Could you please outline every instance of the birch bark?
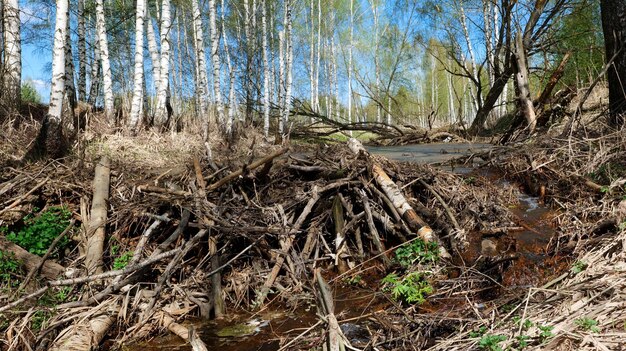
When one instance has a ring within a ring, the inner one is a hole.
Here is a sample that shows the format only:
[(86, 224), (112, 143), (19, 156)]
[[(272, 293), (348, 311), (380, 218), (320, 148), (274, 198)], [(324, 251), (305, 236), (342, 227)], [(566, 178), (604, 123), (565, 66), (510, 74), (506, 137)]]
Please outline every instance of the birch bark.
[(160, 28), (161, 42), (160, 65), (160, 80), (157, 89), (157, 98), (154, 122), (155, 126), (163, 126), (166, 124), (169, 117), (169, 113), (167, 109), (167, 105), (170, 69), (171, 31), (171, 19), (170, 0), (163, 0), (161, 6), (161, 24)]
[[(199, 102), (199, 110), (202, 115), (207, 115), (209, 103), (208, 84), (208, 76), (206, 68), (206, 58), (204, 41), (204, 37), (201, 13), (199, 7), (198, 0), (192, 0), (193, 23), (194, 31), (194, 47), (197, 67), (196, 76), (197, 97)], [(211, 122), (207, 117), (206, 123), (207, 127)]]
[(216, 16), (217, 18), (216, 0), (209, 0), (209, 26), (211, 41), (211, 55), (213, 70), (213, 85), (215, 101), (217, 108), (217, 113), (218, 123), (223, 129), (225, 126), (224, 106), (222, 101), (220, 83), (220, 60), (218, 51), (219, 47), (219, 34), (217, 30)]
[(106, 28), (103, 0), (96, 0), (96, 18), (97, 24), (98, 40), (100, 51), (100, 56), (102, 67), (103, 88), (104, 98), (104, 106), (106, 117), (109, 122), (113, 120), (114, 107), (114, 103), (112, 85), (112, 75), (111, 71)]
[(3, 9), (4, 35), (3, 41), (4, 47), (4, 67), (3, 88), (2, 97), (7, 106), (17, 109), (20, 105), (21, 101), (21, 71), (22, 69), (21, 56), (20, 20), (19, 15), (19, 5), (18, 0), (5, 0)]
[(78, 25), (77, 29), (78, 43), (78, 61), (79, 65), (78, 74), (78, 97), (79, 101), (86, 101), (86, 76), (87, 72), (86, 67), (87, 67), (86, 50), (86, 33), (85, 29), (84, 6), (84, 0), (78, 0), (78, 8), (77, 17)]
[[(267, 5), (267, 0), (261, 0), (262, 12), (262, 40), (263, 70), (264, 80), (263, 87), (264, 91), (263, 96), (264, 118), (264, 125), (263, 129), (264, 135), (267, 138), (269, 134), (270, 118), (269, 80), (270, 78), (269, 70), (268, 47)], [(313, 84), (311, 81), (311, 86)]]
[(143, 96), (143, 85), (144, 79), (143, 75), (144, 71), (143, 62), (143, 51), (144, 21), (144, 17), (146, 13), (145, 0), (137, 0), (136, 9), (136, 20), (135, 43), (134, 72), (133, 94), (132, 99), (129, 126), (132, 129), (136, 128), (140, 119), (140, 115), (142, 110)]

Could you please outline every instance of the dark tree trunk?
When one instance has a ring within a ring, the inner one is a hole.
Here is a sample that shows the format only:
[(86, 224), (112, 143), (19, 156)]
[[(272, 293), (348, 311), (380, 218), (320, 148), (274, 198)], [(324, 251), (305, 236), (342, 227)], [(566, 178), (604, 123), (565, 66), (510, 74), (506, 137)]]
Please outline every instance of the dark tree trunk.
[(613, 63), (607, 72), (609, 89), (609, 115), (610, 123), (616, 126), (623, 125), (626, 119), (626, 1), (620, 0), (601, 0), (601, 5), (602, 23), (605, 41), (606, 57), (608, 61), (615, 56)]
[(477, 114), (468, 132), (472, 135), (477, 135), (481, 133), (485, 130), (484, 125), (486, 120), (501, 94), (508, 81), (513, 73), (511, 67), (508, 67), (507, 70), (498, 76), (488, 93), (482, 105), (477, 112)]

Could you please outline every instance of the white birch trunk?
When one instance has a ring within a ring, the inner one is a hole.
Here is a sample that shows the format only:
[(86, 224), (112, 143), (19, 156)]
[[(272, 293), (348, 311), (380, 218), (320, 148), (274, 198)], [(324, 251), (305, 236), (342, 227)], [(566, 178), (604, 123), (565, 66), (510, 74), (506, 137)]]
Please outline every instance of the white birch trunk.
[(269, 134), (270, 118), (270, 100), (269, 96), (270, 92), (269, 86), (270, 74), (269, 70), (268, 47), (267, 5), (267, 0), (262, 0), (261, 4), (262, 8), (262, 37), (263, 72), (264, 78), (263, 87), (264, 91), (263, 95), (264, 119), (264, 125), (263, 129), (264, 135), (267, 138)]
[(148, 42), (148, 50), (151, 58), (152, 64), (152, 70), (153, 82), (155, 90), (158, 93), (161, 80), (160, 59), (160, 54), (157, 45), (156, 37), (149, 9), (148, 3), (146, 3), (146, 18), (145, 22), (146, 26), (146, 34)]
[(4, 0), (3, 18), (4, 26), (4, 36), (3, 40), (4, 48), (4, 66), (3, 89), (2, 96), (4, 101), (7, 105), (17, 109), (21, 102), (21, 73), (22, 69), (21, 56), (20, 21), (19, 12), (19, 5), (18, 0)]
[(314, 105), (314, 80), (315, 68), (314, 64), (315, 52), (315, 46), (314, 23), (314, 1), (310, 0), (309, 14), (310, 14), (309, 18), (310, 22), (310, 40), (309, 47), (310, 45), (309, 56), (309, 65), (310, 69), (309, 73), (310, 85), (310, 99), (309, 103), (312, 109)]
[(205, 115), (207, 127), (208, 129), (211, 122), (208, 118), (209, 97), (208, 76), (206, 68), (206, 59), (202, 19), (199, 7), (198, 0), (192, 0), (193, 23), (194, 31), (194, 47), (197, 67), (196, 78), (197, 96), (199, 104), (199, 108), (201, 115)]
[(65, 44), (67, 25), (69, 18), (69, 0), (56, 0), (56, 17), (54, 38), (52, 64), (52, 77), (50, 97), (48, 117), (51, 123), (57, 124), (61, 123), (63, 99), (65, 88)]
[(381, 75), (379, 60), (378, 61), (379, 41), (379, 14), (377, 6), (374, 1), (370, 2), (373, 15), (374, 33), (374, 54), (375, 76), (375, 80), (374, 93), (376, 101), (376, 122), (381, 123), (381, 107), (379, 102), (380, 96), (380, 73)]
[(285, 38), (284, 31), (279, 31), (278, 35), (279, 39), (279, 64), (278, 95), (278, 106), (280, 106), (280, 116), (278, 120), (278, 130), (279, 136), (282, 135), (283, 121), (282, 117), (284, 113), (285, 104), (284, 103), (285, 81), (286, 83), (285, 74), (284, 44)]
[(104, 99), (104, 107), (106, 116), (108, 121), (111, 122), (113, 118), (114, 110), (114, 102), (112, 86), (112, 77), (108, 47), (108, 41), (106, 31), (106, 27), (103, 0), (96, 0), (96, 15), (98, 38), (102, 68), (103, 87)]
[(285, 14), (286, 30), (285, 37), (286, 65), (285, 69), (286, 81), (286, 87), (283, 116), (282, 119), (282, 130), (280, 130), (281, 136), (285, 138), (287, 123), (288, 123), (291, 104), (292, 82), (293, 47), (292, 42), (292, 25), (291, 10), (292, 12), (291, 0), (285, 0)]
[(317, 44), (317, 52), (315, 72), (315, 102), (314, 109), (318, 112), (320, 108), (319, 95), (319, 78), (320, 72), (321, 50), (321, 19), (322, 15), (321, 4), (321, 0), (318, 0), (318, 21)]
[(161, 21), (160, 32), (161, 38), (160, 73), (160, 80), (157, 89), (157, 98), (154, 122), (155, 126), (162, 126), (166, 124), (168, 119), (167, 103), (170, 71), (171, 32), (171, 23), (170, 0), (163, 0), (161, 6)]
[(70, 22), (68, 19), (67, 24), (66, 32), (65, 51), (66, 51), (65, 58), (65, 81), (65, 89), (70, 106), (72, 109), (76, 107), (76, 90), (74, 80), (74, 70), (71, 47), (70, 28)]
[(94, 41), (94, 58), (91, 63), (90, 86), (89, 96), (88, 101), (90, 105), (95, 105), (98, 97), (100, 84), (100, 51), (96, 33)]
[(220, 60), (218, 51), (219, 47), (219, 37), (217, 29), (216, 16), (217, 18), (216, 0), (209, 0), (209, 26), (211, 41), (211, 54), (213, 73), (213, 86), (215, 101), (217, 108), (218, 123), (223, 129), (225, 125), (224, 107), (221, 95), (220, 80)]
[(221, 26), (224, 43), (224, 49), (225, 55), (229, 76), (229, 104), (228, 117), (226, 123), (226, 131), (227, 135), (232, 135), (233, 130), (232, 130), (235, 118), (236, 113), (238, 109), (235, 94), (235, 79), (234, 70), (232, 66), (230, 55), (230, 51), (228, 41), (227, 33), (225, 23), (225, 1), (221, 0)]
[(140, 115), (142, 110), (143, 96), (143, 85), (144, 79), (143, 75), (144, 71), (143, 62), (144, 23), (144, 17), (146, 13), (145, 0), (137, 0), (136, 9), (136, 21), (135, 44), (134, 71), (133, 95), (132, 97), (131, 110), (129, 122), (129, 126), (132, 130), (136, 128), (140, 120)]
[[(354, 0), (350, 0), (350, 39), (348, 51), (348, 65), (347, 69), (348, 73), (348, 97), (347, 101), (348, 107), (347, 106), (348, 112), (348, 122), (352, 124), (352, 68), (353, 61), (354, 29)], [(350, 136), (352, 136), (352, 131), (350, 131)]]
[(86, 101), (86, 80), (87, 71), (86, 44), (86, 32), (85, 28), (84, 7), (84, 0), (78, 0), (78, 15), (77, 13), (78, 26), (77, 30), (78, 42), (79, 67), (78, 72), (78, 97), (79, 101)]
[(476, 82), (480, 81), (478, 73), (472, 44), (467, 25), (466, 17), (462, 1), (459, 5), (460, 9), (460, 20), (464, 35), (468, 51), (470, 58), (470, 63), (472, 71), (472, 78), (473, 82), (471, 82), (470, 87), (470, 93), (473, 100), (473, 106), (477, 111), (481, 97), (475, 95), (474, 91)]

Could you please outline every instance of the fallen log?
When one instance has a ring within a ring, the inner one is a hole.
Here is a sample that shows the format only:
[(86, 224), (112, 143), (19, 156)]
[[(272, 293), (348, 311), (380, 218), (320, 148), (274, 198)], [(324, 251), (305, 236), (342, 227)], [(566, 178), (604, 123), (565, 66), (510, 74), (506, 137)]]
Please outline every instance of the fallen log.
[(73, 351), (94, 350), (99, 349), (99, 344), (117, 319), (119, 308), (116, 302), (113, 307), (103, 312), (97, 311), (90, 311), (90, 315), (96, 314), (93, 318), (84, 317), (62, 331), (49, 350), (52, 351)]
[[(440, 242), (439, 238), (435, 235), (431, 227), (421, 218), (408, 202), (400, 189), (389, 177), (379, 164), (372, 162), (372, 173), (376, 182), (381, 188), (383, 192), (389, 199), (402, 218), (406, 222), (410, 229), (416, 231), (418, 236), (426, 242), (431, 242), (435, 241)], [(369, 159), (370, 155), (360, 142), (354, 138), (350, 138), (347, 143), (352, 152), (356, 154), (364, 154)], [(443, 245), (440, 245), (440, 251), (441, 257), (447, 258), (451, 257)]]
[(103, 156), (96, 166), (93, 187), (94, 191), (90, 217), (88, 227), (87, 240), (84, 244), (86, 248), (85, 264), (88, 274), (99, 273), (103, 272), (103, 264), (102, 257), (104, 246), (105, 234), (105, 230), (107, 219), (107, 205), (109, 197), (110, 169), (110, 161), (107, 156)]
[(65, 269), (64, 267), (53, 261), (49, 260), (44, 261), (41, 257), (31, 253), (17, 245), (9, 241), (4, 237), (0, 236), (0, 249), (3, 251), (11, 252), (17, 260), (23, 263), (25, 267), (29, 272), (37, 269), (41, 265), (41, 274), (49, 279), (55, 279), (60, 275), (64, 273)]

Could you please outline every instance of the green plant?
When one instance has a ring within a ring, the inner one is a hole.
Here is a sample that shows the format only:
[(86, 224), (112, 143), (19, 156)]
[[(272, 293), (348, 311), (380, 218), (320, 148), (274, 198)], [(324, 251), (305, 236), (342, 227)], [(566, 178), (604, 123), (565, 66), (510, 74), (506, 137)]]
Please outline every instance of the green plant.
[(424, 274), (417, 272), (413, 272), (406, 275), (404, 278), (400, 278), (397, 274), (393, 273), (386, 276), (381, 282), (385, 285), (384, 290), (389, 291), (394, 299), (404, 301), (411, 304), (415, 303), (420, 304), (424, 302), (427, 295), (432, 293), (433, 289), (427, 280), (425, 280)]
[(517, 346), (516, 344), (518, 350), (524, 349), (525, 348), (529, 345), (528, 340), (529, 342), (530, 337), (526, 335), (520, 335), (516, 337)]
[(6, 283), (10, 286), (14, 286), (19, 281), (13, 279), (22, 273), (22, 266), (20, 262), (16, 259), (13, 253), (0, 250), (0, 283)]
[(551, 332), (554, 328), (553, 326), (545, 325), (537, 325), (537, 326), (540, 331), (539, 337), (541, 342), (543, 342), (555, 335)]
[(526, 330), (533, 326), (533, 322), (530, 320), (526, 319), (522, 321), (521, 317), (517, 316), (513, 316), (512, 320), (515, 324), (519, 326), (521, 324), (523, 330)]
[(34, 83), (30, 80), (26, 80), (21, 86), (21, 98), (22, 102), (26, 103), (39, 104), (41, 103), (41, 96), (34, 86)]
[(409, 243), (403, 245), (395, 250), (395, 260), (404, 267), (408, 267), (413, 264), (434, 263), (439, 259), (439, 250), (436, 242), (431, 242), (427, 243), (420, 239), (417, 239)]
[[(62, 233), (69, 223), (71, 213), (66, 207), (51, 207), (35, 216), (29, 214), (24, 219), (25, 227), (16, 233), (12, 231), (7, 235), (7, 239), (13, 242), (32, 253), (41, 256), (45, 254), (51, 244), (58, 235)], [(66, 236), (58, 243), (53, 255), (58, 257), (58, 253), (68, 245), (69, 241)]]
[(474, 331), (472, 331), (469, 333), (470, 337), (475, 338), (481, 337), (482, 336), (486, 333), (487, 329), (488, 328), (484, 326), (480, 326), (478, 330)]
[(113, 263), (113, 269), (116, 270), (121, 270), (125, 268), (128, 264), (132, 258), (134, 253), (133, 251), (128, 251), (116, 258)]
[(575, 320), (575, 324), (577, 325), (584, 330), (587, 331), (595, 333), (599, 333), (600, 331), (599, 327), (598, 326), (598, 321), (586, 317), (579, 319)]
[(33, 313), (32, 317), (31, 318), (31, 329), (34, 331), (38, 331), (43, 329), (46, 325), (47, 321), (51, 318), (51, 314), (48, 310), (40, 309)]
[(571, 272), (575, 274), (577, 274), (585, 270), (588, 266), (585, 262), (581, 261), (576, 261), (573, 265), (571, 269)]
[(361, 283), (362, 279), (363, 278), (359, 275), (353, 275), (355, 276), (345, 278), (344, 280), (346, 284), (351, 285), (358, 285)]
[(492, 351), (500, 351), (504, 350), (498, 345), (507, 339), (505, 335), (495, 335), (487, 334), (483, 335), (478, 344), (479, 349), (487, 350)]

